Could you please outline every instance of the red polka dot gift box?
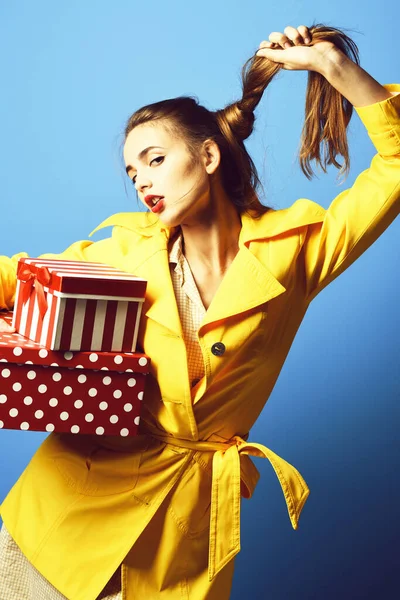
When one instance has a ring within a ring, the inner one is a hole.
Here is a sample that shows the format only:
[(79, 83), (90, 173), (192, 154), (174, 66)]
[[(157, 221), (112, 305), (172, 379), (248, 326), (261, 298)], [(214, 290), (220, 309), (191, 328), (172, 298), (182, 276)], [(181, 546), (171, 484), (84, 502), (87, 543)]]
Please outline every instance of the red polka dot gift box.
[[(150, 359), (144, 354), (130, 353), (51, 351), (17, 333), (5, 333), (0, 331), (0, 428), (23, 430), (121, 436), (137, 436), (146, 377), (149, 371)], [(0, 312), (0, 324), (3, 319), (11, 326), (12, 312)]]
[(96, 263), (60, 260), (50, 260), (24, 257), (19, 259), (17, 271), (17, 285), (13, 318), (13, 325), (17, 332), (51, 350), (126, 352), (135, 352), (141, 311), (147, 285), (147, 281), (131, 274), (100, 263)]

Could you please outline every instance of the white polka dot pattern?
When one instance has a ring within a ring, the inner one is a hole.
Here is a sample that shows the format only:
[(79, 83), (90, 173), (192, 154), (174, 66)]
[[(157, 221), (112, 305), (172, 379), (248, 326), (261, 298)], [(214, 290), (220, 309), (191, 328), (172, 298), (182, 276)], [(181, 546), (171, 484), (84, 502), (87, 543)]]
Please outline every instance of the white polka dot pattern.
[(131, 374), (112, 372), (105, 377), (100, 369), (96, 372), (85, 369), (84, 373), (75, 369), (52, 367), (46, 370), (37, 365), (13, 365), (9, 363), (8, 367), (0, 370), (1, 393), (0, 398), (0, 410), (1, 428), (18, 429), (28, 431), (55, 431), (79, 434), (115, 435), (126, 436), (137, 434), (140, 421), (141, 402), (143, 395), (145, 375), (137, 372), (133, 378)]
[[(55, 352), (42, 347), (34, 342), (28, 342), (19, 334), (0, 334), (0, 391), (0, 414), (1, 428), (31, 431), (55, 431), (78, 434), (117, 435), (126, 436), (137, 435), (146, 375), (149, 371), (150, 361), (145, 355), (132, 353), (86, 352), (63, 351)], [(5, 313), (7, 322), (11, 321), (12, 313)]]

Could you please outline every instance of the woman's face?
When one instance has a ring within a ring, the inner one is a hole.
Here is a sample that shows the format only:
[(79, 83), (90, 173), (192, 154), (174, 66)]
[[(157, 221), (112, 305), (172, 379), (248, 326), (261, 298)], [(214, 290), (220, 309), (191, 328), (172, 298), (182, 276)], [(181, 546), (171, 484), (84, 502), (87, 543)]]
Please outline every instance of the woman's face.
[(195, 161), (191, 156), (183, 140), (173, 135), (159, 122), (154, 122), (137, 126), (128, 134), (124, 148), (124, 158), (128, 175), (135, 185), (140, 201), (148, 208), (157, 215), (162, 222), (170, 227), (185, 224), (195, 223), (201, 216), (205, 217), (209, 207), (210, 191), (209, 175), (217, 168), (210, 165), (206, 154)]

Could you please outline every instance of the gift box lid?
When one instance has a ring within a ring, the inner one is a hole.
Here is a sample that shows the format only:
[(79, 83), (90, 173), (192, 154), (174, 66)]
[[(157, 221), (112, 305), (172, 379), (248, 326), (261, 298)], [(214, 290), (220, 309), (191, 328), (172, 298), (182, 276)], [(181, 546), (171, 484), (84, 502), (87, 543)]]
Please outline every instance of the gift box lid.
[[(150, 358), (142, 353), (126, 353), (82, 351), (51, 351), (19, 334), (0, 332), (0, 363), (30, 364), (44, 366), (76, 368), (84, 368), (94, 370), (107, 370), (120, 372), (136, 372), (149, 373)], [(12, 312), (0, 312), (0, 319), (5, 320), (11, 327), (12, 321)]]
[(37, 280), (46, 289), (61, 293), (115, 298), (143, 300), (146, 291), (147, 281), (131, 274), (101, 263), (78, 261), (57, 260), (21, 257), (18, 262), (17, 279), (23, 282), (27, 282)]

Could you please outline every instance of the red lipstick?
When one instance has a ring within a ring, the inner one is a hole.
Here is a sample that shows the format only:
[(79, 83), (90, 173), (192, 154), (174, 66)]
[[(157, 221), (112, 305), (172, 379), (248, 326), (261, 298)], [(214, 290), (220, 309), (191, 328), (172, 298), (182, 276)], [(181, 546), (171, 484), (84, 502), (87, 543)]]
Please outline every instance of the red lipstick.
[[(146, 195), (144, 199), (147, 205), (153, 212), (157, 212), (158, 211), (153, 211), (153, 208), (156, 208), (163, 198), (163, 196), (153, 195)], [(157, 204), (154, 203), (153, 199), (157, 199), (158, 200)]]
[(151, 206), (150, 207), (150, 208), (153, 213), (157, 213), (161, 211), (164, 207), (164, 203), (163, 199), (160, 199), (155, 205)]

